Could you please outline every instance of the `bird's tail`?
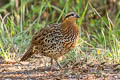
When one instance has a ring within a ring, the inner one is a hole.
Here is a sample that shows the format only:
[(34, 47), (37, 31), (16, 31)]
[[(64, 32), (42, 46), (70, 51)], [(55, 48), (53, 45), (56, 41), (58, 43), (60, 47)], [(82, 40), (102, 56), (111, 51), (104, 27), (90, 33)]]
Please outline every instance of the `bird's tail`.
[(27, 51), (24, 55), (20, 60), (20, 61), (24, 61), (28, 59), (30, 56), (31, 58), (32, 53), (33, 54), (32, 50), (33, 46), (31, 45), (28, 49)]

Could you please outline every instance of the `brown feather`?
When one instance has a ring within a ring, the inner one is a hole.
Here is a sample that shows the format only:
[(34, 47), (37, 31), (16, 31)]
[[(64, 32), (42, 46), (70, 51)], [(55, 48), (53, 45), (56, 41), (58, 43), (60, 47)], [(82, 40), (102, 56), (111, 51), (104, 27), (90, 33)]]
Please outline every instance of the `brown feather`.
[(77, 25), (76, 22), (77, 17), (75, 16), (79, 16), (78, 15), (72, 12), (72, 13), (67, 14), (70, 16), (68, 16), (64, 19), (62, 23), (56, 24), (52, 24), (48, 25), (43, 28), (33, 36), (31, 43), (31, 46), (30, 47), (21, 59), (20, 61), (22, 61), (26, 60), (32, 55), (38, 53), (43, 56), (50, 57), (51, 59), (55, 59), (56, 60), (61, 56), (65, 54), (70, 52), (76, 45), (78, 41), (79, 37), (79, 30)]
[(20, 61), (24, 61), (27, 60), (30, 56), (31, 58), (32, 53), (33, 54), (32, 50), (33, 46), (30, 46), (27, 51), (21, 59)]

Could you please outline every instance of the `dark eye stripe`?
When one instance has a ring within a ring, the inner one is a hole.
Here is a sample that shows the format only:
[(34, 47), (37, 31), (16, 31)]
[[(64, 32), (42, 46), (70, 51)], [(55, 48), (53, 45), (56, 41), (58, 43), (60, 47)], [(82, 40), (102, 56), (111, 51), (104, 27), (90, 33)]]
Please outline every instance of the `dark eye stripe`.
[(70, 14), (65, 17), (66, 18), (67, 18), (71, 16), (74, 16), (74, 14)]

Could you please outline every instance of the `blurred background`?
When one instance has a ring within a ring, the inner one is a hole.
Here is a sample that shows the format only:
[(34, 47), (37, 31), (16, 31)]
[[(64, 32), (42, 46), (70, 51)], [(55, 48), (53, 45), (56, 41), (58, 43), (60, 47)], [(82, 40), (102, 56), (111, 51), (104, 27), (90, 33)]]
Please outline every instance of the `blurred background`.
[(68, 60), (72, 62), (80, 60), (84, 60), (87, 61), (92, 60), (90, 61), (95, 60), (99, 62), (103, 61), (119, 63), (120, 57), (120, 0), (0, 0), (0, 56), (4, 59), (13, 59), (17, 60), (26, 50), (30, 44), (31, 39), (34, 33), (45, 26), (45, 25), (54, 23), (58, 23), (62, 21), (66, 13), (73, 11), (77, 12), (80, 16), (81, 18), (76, 22), (79, 26), (80, 34), (80, 39), (78, 44), (76, 48), (68, 54), (66, 55), (64, 60)]

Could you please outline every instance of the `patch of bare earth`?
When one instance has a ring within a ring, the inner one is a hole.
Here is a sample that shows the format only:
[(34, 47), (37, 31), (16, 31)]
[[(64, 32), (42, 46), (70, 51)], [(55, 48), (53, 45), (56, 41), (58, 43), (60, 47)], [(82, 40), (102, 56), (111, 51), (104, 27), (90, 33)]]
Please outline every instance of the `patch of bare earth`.
[(40, 60), (41, 59), (35, 59), (27, 62), (19, 63), (9, 63), (1, 62), (0, 65), (0, 80), (14, 80), (18, 79), (22, 80), (26, 79), (27, 80), (62, 80), (60, 79), (65, 80), (120, 80), (120, 65), (118, 64), (106, 64), (106, 62), (100, 63), (99, 64), (91, 62), (92, 63), (78, 62), (77, 62), (73, 64), (69, 64), (65, 67), (64, 68), (63, 70), (59, 69), (58, 70), (58, 66), (54, 65), (55, 69), (53, 68), (52, 72), (50, 69), (50, 66), (47, 65), (46, 68), (43, 64)]

